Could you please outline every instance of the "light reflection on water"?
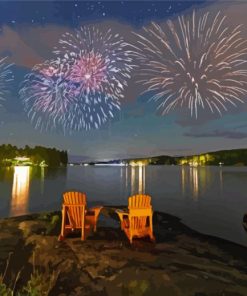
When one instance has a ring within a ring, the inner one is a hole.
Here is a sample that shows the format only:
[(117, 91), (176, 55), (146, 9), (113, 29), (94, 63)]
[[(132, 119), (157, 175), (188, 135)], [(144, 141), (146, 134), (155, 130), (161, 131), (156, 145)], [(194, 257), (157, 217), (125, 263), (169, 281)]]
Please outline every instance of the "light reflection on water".
[[(207, 189), (211, 186), (213, 181), (211, 175), (210, 168), (206, 167), (195, 167), (181, 166), (181, 188), (182, 194), (183, 196), (190, 195), (194, 201), (197, 201), (199, 197), (203, 195)], [(215, 176), (217, 181), (218, 178), (219, 183), (220, 194), (224, 193), (223, 192), (223, 175), (222, 168), (219, 168), (219, 173)]]
[(12, 190), (12, 195), (10, 212), (10, 216), (17, 216), (22, 215), (28, 213), (29, 192), (30, 180), (30, 169), (32, 169), (28, 166), (15, 166), (14, 169), (13, 183)]
[[(145, 166), (132, 166), (131, 169), (131, 182), (128, 181), (128, 173), (126, 174), (126, 178), (125, 183), (126, 183), (126, 187), (128, 187), (129, 182), (131, 185), (130, 191), (131, 195), (140, 194), (144, 194), (145, 192)], [(128, 172), (128, 168), (125, 168), (126, 172), (127, 172)]]
[(198, 171), (197, 167), (194, 167), (190, 168), (190, 183), (192, 190), (192, 195), (195, 200), (199, 199), (198, 198), (199, 191), (198, 182)]
[(44, 188), (45, 176), (45, 168), (43, 167), (40, 168), (41, 172), (41, 183), (40, 181), (41, 189), (41, 193), (43, 196), (44, 192)]

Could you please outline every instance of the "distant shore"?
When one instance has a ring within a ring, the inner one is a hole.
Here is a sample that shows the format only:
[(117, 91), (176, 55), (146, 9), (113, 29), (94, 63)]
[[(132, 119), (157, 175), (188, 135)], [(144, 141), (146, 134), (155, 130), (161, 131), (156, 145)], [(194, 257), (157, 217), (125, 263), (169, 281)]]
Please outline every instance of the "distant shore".
[(213, 152), (209, 152), (198, 154), (183, 156), (173, 156), (165, 155), (142, 157), (138, 158), (118, 159), (114, 159), (107, 161), (95, 161), (76, 163), (74, 164), (89, 165), (129, 165), (133, 166), (150, 165), (188, 165), (192, 167), (203, 166), (247, 166), (247, 149), (234, 149), (232, 150), (222, 150)]
[(195, 295), (247, 295), (247, 248), (225, 240), (201, 234), (189, 228), (182, 223), (179, 218), (160, 212), (155, 212), (153, 218), (156, 241), (155, 245), (147, 239), (138, 239), (131, 245), (117, 224), (118, 220), (114, 210), (120, 207), (105, 207), (101, 213), (97, 232), (89, 236), (86, 241), (82, 242), (79, 235), (67, 238), (61, 243), (57, 239), (60, 232), (61, 216), (60, 212), (34, 214), (25, 216), (2, 219), (0, 221), (0, 274), (4, 275), (0, 288), (4, 286), (19, 291), (36, 286), (41, 296), (41, 290), (46, 291), (48, 295), (81, 295), (165, 295)]

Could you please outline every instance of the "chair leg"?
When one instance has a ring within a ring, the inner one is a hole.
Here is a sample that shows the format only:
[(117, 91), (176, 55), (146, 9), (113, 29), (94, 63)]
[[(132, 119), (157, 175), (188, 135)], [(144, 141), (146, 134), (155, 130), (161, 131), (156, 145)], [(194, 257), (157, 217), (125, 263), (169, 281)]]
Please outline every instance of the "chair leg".
[(153, 227), (152, 216), (149, 216), (150, 230), (150, 238), (153, 242), (155, 239), (153, 233)]
[(130, 243), (131, 245), (133, 241), (133, 237), (131, 229), (131, 221), (128, 222), (130, 223), (129, 236)]
[(58, 239), (60, 241), (64, 240), (65, 236), (65, 220), (66, 212), (64, 207), (63, 206), (62, 213), (62, 221), (61, 228), (61, 232)]
[(98, 217), (102, 208), (101, 206), (100, 208), (94, 209), (94, 220), (93, 231), (96, 232), (97, 230), (97, 225)]
[(85, 214), (84, 210), (83, 210), (81, 218), (82, 218), (81, 225), (81, 240), (84, 241), (85, 239)]
[(97, 224), (98, 216), (100, 211), (98, 208), (96, 211), (95, 209), (94, 223), (93, 231), (96, 232), (97, 228)]
[(97, 230), (97, 216), (95, 216), (94, 223), (93, 231), (96, 232)]
[(81, 240), (84, 241), (85, 239), (85, 232), (84, 228), (81, 228)]

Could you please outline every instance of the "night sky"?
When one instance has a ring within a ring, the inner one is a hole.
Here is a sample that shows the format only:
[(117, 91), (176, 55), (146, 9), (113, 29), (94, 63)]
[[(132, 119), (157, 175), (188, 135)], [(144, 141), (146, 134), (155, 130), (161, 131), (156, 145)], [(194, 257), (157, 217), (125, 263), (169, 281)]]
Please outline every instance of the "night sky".
[(193, 10), (214, 12), (221, 11), (228, 16), (233, 26), (240, 23), (244, 25), (243, 34), (247, 37), (247, 22), (245, 14), (247, 7), (246, 1), (183, 1), (68, 1), (64, 2), (60, 1), (0, 1), (0, 56), (9, 56), (9, 62), (14, 64), (13, 68), (14, 80), (6, 100), (1, 102), (0, 115), (0, 144), (8, 143), (20, 146), (27, 144), (31, 146), (40, 145), (59, 148), (68, 150), (71, 156), (81, 156), (80, 158), (86, 160), (100, 159), (100, 160), (131, 157), (138, 157), (163, 154), (170, 155), (185, 155), (216, 150), (247, 147), (247, 103), (243, 104), (236, 108), (231, 108), (221, 117), (204, 111), (197, 119), (191, 118), (188, 112), (176, 109), (165, 116), (159, 116), (153, 103), (147, 102), (148, 98), (139, 94), (131, 80), (122, 105), (121, 112), (111, 121), (96, 130), (83, 131), (65, 135), (58, 132), (41, 132), (33, 127), (24, 111), (18, 93), (19, 87), (24, 77), (32, 68), (36, 64), (50, 58), (50, 53), (60, 37), (64, 33), (85, 24), (102, 24), (102, 26), (116, 27), (123, 32), (141, 29), (143, 25), (148, 25), (152, 20), (161, 23), (180, 15), (189, 13)]

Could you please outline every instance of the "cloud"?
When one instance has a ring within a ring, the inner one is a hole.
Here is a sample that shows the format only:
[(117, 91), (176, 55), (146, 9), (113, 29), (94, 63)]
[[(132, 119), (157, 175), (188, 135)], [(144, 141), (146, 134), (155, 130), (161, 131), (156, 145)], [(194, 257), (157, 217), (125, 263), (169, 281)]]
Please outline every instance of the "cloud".
[(57, 43), (62, 34), (66, 32), (70, 32), (71, 28), (59, 25), (51, 25), (49, 24), (45, 26), (31, 26), (25, 25), (20, 25), (15, 29), (5, 25), (0, 30), (0, 56), (5, 55), (9, 56), (9, 60), (17, 66), (32, 68), (35, 64), (42, 63), (43, 61), (52, 57), (52, 50)]
[(231, 130), (220, 130), (214, 129), (216, 130), (205, 132), (190, 132), (184, 133), (184, 136), (198, 138), (204, 138), (215, 137), (219, 138), (238, 139), (242, 139), (247, 138), (247, 132), (242, 132)]
[(28, 67), (32, 67), (33, 65), (42, 61), (42, 57), (39, 56), (34, 49), (25, 42), (22, 38), (20, 34), (9, 27), (8, 26), (4, 26), (1, 31), (0, 40), (0, 51), (1, 55), (5, 56), (5, 55), (9, 56), (9, 58), (10, 62), (20, 66)]

